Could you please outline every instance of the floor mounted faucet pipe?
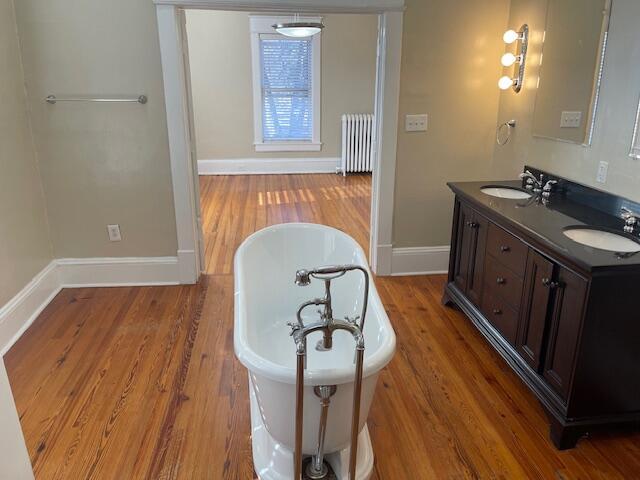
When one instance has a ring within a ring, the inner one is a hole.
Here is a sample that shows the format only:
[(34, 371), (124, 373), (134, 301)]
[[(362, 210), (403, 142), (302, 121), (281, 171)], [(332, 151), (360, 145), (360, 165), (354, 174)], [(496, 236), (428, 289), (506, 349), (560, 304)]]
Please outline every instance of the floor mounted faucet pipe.
[(294, 468), (294, 480), (301, 480), (302, 472), (302, 464), (303, 416), (304, 386), (304, 371), (305, 367), (306, 351), (303, 343), (297, 347), (296, 389), (296, 405), (295, 428)]
[(354, 390), (351, 435), (350, 460), (349, 465), (349, 480), (356, 480), (357, 449), (358, 445), (359, 423), (362, 385), (363, 367), (364, 347), (363, 343), (359, 342), (356, 348), (356, 366)]
[(321, 398), (321, 413), (318, 434), (317, 452), (311, 464), (311, 471), (307, 474), (312, 478), (324, 478), (327, 474), (327, 468), (324, 464), (324, 447), (326, 432), (326, 428), (330, 403), (330, 397), (335, 394), (337, 387), (333, 385), (327, 385), (323, 386), (319, 386), (314, 389), (315, 394)]

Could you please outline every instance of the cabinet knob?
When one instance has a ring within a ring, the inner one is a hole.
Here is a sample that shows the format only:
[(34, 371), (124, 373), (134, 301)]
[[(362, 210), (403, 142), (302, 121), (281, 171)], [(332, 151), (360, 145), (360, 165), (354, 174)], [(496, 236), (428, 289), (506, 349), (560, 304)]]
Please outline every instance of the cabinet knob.
[(506, 283), (506, 280), (502, 277), (497, 277), (496, 281), (498, 285), (499, 284), (502, 285)]
[(510, 247), (505, 245), (501, 245), (503, 246), (500, 246), (500, 251), (504, 253), (505, 253), (510, 251)]
[(542, 279), (542, 284), (547, 287), (551, 289), (555, 289), (561, 287), (561, 283), (559, 282), (553, 281), (546, 277)]
[(468, 227), (473, 228), (473, 229), (478, 228), (479, 224), (475, 222), (471, 221), (466, 222), (466, 224)]
[(502, 310), (500, 309), (493, 309), (493, 314), (496, 315), (500, 315), (502, 314)]

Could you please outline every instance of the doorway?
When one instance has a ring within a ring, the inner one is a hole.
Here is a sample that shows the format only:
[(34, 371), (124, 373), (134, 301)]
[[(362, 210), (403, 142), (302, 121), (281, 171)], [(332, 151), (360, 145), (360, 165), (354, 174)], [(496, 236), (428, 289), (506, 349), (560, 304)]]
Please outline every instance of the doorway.
[[(178, 238), (178, 261), (182, 283), (194, 283), (204, 268), (204, 255), (197, 254), (204, 251), (205, 244), (201, 231), (202, 218), (200, 214), (197, 160), (193, 131), (193, 113), (189, 106), (188, 79), (185, 67), (188, 57), (184, 9), (189, 8), (250, 11), (261, 13), (291, 11), (290, 2), (251, 3), (231, 6), (219, 0), (196, 1), (187, 0), (175, 5), (165, 2), (156, 5), (157, 11), (164, 80)], [(343, 1), (342, 5), (327, 7), (318, 2), (319, 6), (305, 5), (304, 14), (327, 14), (327, 8), (333, 13), (358, 14), (376, 14), (378, 18), (377, 53), (374, 110), (375, 121), (374, 132), (375, 139), (373, 147), (376, 159), (371, 188), (371, 221), (369, 250), (372, 269), (382, 275), (391, 273), (393, 197), (395, 182), (395, 165), (402, 22), (402, 8), (395, 2), (381, 2), (389, 5), (363, 6), (360, 1), (356, 7)]]
[(257, 15), (245, 12), (191, 9), (185, 12), (188, 90), (192, 109), (204, 251), (201, 257), (204, 273), (231, 274), (231, 261), (237, 246), (250, 234), (269, 225), (294, 221), (326, 224), (340, 229), (357, 239), (365, 251), (369, 249), (371, 190), (371, 146), (376, 70), (378, 19), (376, 15), (334, 14), (302, 18), (322, 22), (325, 30), (311, 37), (293, 38), (277, 34), (272, 25), (289, 21), (286, 15)]

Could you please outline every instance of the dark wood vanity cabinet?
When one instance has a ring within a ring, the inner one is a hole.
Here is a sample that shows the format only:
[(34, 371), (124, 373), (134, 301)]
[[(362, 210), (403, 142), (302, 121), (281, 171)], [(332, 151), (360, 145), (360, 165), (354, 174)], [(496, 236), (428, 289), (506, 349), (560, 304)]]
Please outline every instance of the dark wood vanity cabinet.
[[(540, 246), (520, 231), (511, 227), (498, 214), (456, 197), (449, 281), (442, 302), (457, 304), (541, 401), (551, 420), (551, 438), (559, 449), (572, 448), (580, 436), (595, 426), (640, 417), (640, 392), (635, 392), (622, 412), (618, 411), (621, 400), (629, 396), (623, 392), (623, 382), (636, 382), (631, 388), (640, 387), (640, 380), (630, 380), (639, 367), (624, 365), (621, 376), (612, 370), (608, 376), (601, 364), (614, 369), (614, 363), (629, 361), (629, 354), (611, 349), (604, 350), (598, 340), (607, 332), (611, 348), (616, 329), (624, 331), (623, 327), (606, 325), (598, 295), (606, 295), (612, 287), (596, 288), (592, 285), (610, 285), (574, 268), (553, 252)], [(627, 322), (624, 327), (640, 336), (640, 328), (631, 326), (628, 320), (614, 320)], [(607, 357), (595, 359), (595, 354)], [(615, 396), (608, 396), (613, 389)]]

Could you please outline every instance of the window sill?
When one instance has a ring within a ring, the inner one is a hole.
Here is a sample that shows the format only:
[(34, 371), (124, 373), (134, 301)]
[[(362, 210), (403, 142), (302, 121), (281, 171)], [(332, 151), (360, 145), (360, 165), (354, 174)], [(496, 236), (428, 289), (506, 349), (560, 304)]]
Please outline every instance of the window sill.
[(256, 153), (257, 152), (301, 152), (305, 151), (312, 152), (317, 152), (321, 150), (322, 142), (283, 142), (281, 143), (269, 142), (263, 143), (254, 143)]

